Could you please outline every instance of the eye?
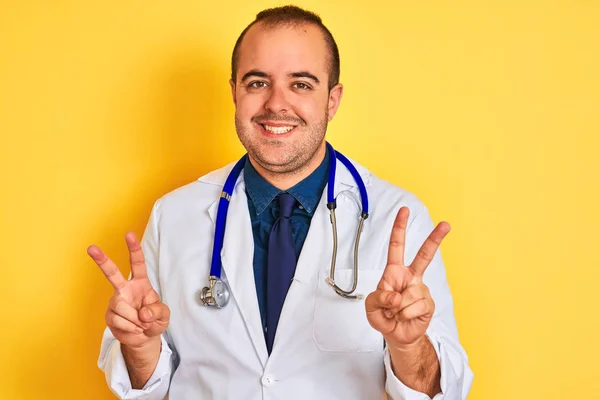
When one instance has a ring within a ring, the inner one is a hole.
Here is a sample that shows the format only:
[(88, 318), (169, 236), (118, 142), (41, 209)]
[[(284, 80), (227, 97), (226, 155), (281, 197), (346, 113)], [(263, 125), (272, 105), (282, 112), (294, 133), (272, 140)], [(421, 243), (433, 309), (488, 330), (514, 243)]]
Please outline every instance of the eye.
[(301, 82), (297, 82), (293, 84), (293, 87), (297, 89), (306, 90), (310, 90), (312, 89), (308, 84)]
[(267, 86), (267, 83), (264, 81), (253, 81), (246, 86), (249, 88), (262, 88)]

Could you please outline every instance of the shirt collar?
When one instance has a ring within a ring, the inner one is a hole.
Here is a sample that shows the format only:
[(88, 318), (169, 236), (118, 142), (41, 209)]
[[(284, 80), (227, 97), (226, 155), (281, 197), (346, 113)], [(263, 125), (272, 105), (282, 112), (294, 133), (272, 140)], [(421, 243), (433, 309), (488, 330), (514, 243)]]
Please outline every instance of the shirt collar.
[[(328, 180), (329, 164), (329, 152), (327, 149), (325, 157), (321, 164), (307, 177), (286, 191), (291, 194), (309, 214), (313, 214), (319, 200), (326, 185)], [(244, 178), (247, 192), (255, 208), (257, 216), (261, 214), (273, 200), (275, 197), (283, 191), (275, 187), (265, 180), (255, 169), (247, 157), (244, 169)]]

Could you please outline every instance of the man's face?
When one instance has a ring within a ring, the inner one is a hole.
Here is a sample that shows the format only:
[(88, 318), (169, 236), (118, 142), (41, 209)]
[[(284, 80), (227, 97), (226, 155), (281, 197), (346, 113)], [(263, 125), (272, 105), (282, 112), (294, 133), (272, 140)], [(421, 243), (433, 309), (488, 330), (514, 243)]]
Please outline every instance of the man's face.
[(325, 134), (328, 123), (334, 116), (342, 96), (343, 86), (339, 85), (328, 91), (329, 67), (329, 53), (322, 33), (319, 28), (311, 24), (265, 28), (259, 23), (248, 30), (240, 46), (236, 82), (231, 82), (233, 98), (236, 106), (235, 122), (238, 136), (252, 159), (267, 171), (275, 173), (288, 173), (302, 170), (318, 157), (323, 155)]

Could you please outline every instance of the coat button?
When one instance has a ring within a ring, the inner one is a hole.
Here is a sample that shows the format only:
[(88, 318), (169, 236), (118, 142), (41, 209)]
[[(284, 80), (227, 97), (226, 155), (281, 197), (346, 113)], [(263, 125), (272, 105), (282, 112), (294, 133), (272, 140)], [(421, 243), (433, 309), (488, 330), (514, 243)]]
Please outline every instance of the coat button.
[(275, 382), (275, 381), (272, 375), (266, 374), (261, 378), (261, 382), (264, 387), (268, 387), (273, 385)]

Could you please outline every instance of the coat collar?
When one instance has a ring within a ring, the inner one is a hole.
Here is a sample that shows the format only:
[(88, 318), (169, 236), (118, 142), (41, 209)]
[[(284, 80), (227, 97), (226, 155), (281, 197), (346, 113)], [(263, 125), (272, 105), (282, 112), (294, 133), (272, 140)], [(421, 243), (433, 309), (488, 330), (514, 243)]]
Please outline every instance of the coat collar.
[(325, 157), (319, 166), (308, 176), (290, 188), (284, 191), (274, 186), (259, 174), (247, 157), (243, 172), (247, 194), (253, 205), (257, 216), (263, 213), (278, 195), (283, 192), (291, 194), (308, 214), (312, 216), (322, 194), (323, 189), (327, 183), (330, 158), (329, 149), (327, 149)]
[[(342, 190), (347, 190), (350, 188), (357, 188), (357, 185), (352, 175), (341, 161), (337, 160), (334, 193), (336, 197)], [(237, 161), (235, 161), (221, 168), (211, 172), (199, 178), (198, 181), (223, 187), (226, 179), (233, 168)], [(349, 158), (349, 159), (356, 168), (364, 183), (367, 188), (371, 186), (372, 182), (372, 174), (364, 167)], [(219, 198), (217, 197), (213, 203), (209, 206), (208, 211), (212, 221), (216, 223), (216, 212)], [(235, 185), (236, 189), (240, 184), (245, 190), (244, 174), (240, 172)], [(326, 191), (322, 197), (321, 201), (326, 201)]]

